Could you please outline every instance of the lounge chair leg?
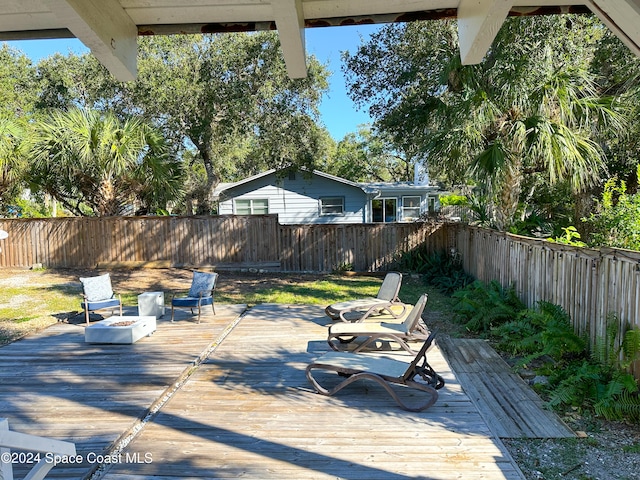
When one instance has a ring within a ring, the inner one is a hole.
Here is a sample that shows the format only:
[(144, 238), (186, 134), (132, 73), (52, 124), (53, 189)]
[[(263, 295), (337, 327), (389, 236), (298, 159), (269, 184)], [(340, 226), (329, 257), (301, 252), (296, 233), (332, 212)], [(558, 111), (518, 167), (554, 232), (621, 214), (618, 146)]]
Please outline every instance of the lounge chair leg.
[(86, 325), (88, 326), (90, 322), (89, 321), (89, 311), (87, 307), (85, 305), (85, 313)]
[(174, 322), (174, 307), (172, 303), (171, 310), (171, 322)]
[(383, 387), (401, 409), (411, 412), (420, 412), (432, 406), (438, 400), (438, 393), (436, 389), (429, 385), (419, 384), (413, 381), (409, 381), (405, 384), (410, 388), (425, 392), (428, 396), (425, 402), (414, 406), (406, 404), (396, 393), (385, 379), (376, 374), (365, 372), (356, 373), (349, 376), (334, 387), (330, 389), (321, 386), (313, 376), (311, 371), (316, 367), (322, 370), (339, 372), (331, 369), (327, 369), (311, 364), (306, 369), (306, 374), (307, 378), (314, 387), (318, 393), (327, 396), (332, 396), (345, 387), (358, 380), (363, 379), (371, 380)]

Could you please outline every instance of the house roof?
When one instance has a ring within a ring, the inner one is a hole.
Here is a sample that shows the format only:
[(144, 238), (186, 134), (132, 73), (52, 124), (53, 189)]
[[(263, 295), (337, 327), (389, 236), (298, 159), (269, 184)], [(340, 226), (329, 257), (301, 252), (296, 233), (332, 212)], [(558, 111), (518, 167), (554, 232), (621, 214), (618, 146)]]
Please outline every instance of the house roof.
[[(413, 190), (422, 192), (431, 191), (437, 191), (438, 187), (433, 186), (417, 185), (411, 182), (353, 182), (343, 178), (325, 173), (314, 169), (311, 173), (314, 175), (356, 188), (361, 189), (365, 194), (373, 196), (379, 195), (383, 190), (404, 190), (409, 191)], [(272, 169), (233, 183), (220, 183), (214, 190), (213, 196), (217, 199), (227, 191), (239, 186), (245, 185), (265, 177), (276, 174), (278, 170)]]
[[(237, 182), (231, 183), (220, 183), (214, 190), (213, 194), (214, 198), (218, 198), (225, 192), (233, 188), (247, 184), (268, 176), (276, 174), (279, 170), (271, 169), (259, 174), (249, 177)], [(314, 169), (311, 174), (321, 177), (356, 188), (363, 190), (367, 194), (377, 193), (377, 190), (370, 188), (365, 184), (361, 184), (347, 180), (343, 178), (331, 175)]]
[(137, 36), (188, 33), (209, 33), (237, 31), (277, 30), (289, 75), (293, 78), (306, 77), (305, 28), (350, 25), (445, 18), (457, 18), (462, 64), (473, 64), (481, 61), (507, 16), (575, 12), (580, 13), (593, 12), (634, 52), (640, 56), (640, 9), (636, 0), (515, 0), (498, 2), (494, 0), (214, 0), (103, 0), (98, 1), (76, 0), (1, 0), (0, 5), (0, 40), (13, 40), (78, 37), (116, 78), (123, 81), (133, 80), (136, 76)]
[(413, 182), (404, 181), (402, 182), (368, 182), (370, 183), (361, 182), (360, 185), (366, 185), (368, 188), (373, 189), (380, 191), (389, 190), (401, 190), (421, 192), (440, 191), (440, 187), (433, 185), (429, 185), (417, 184)]

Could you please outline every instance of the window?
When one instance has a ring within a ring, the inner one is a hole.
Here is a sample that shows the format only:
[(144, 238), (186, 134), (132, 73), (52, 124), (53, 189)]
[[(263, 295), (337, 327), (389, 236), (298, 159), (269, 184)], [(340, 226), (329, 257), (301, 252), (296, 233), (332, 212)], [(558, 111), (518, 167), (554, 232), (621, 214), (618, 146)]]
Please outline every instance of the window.
[(372, 200), (371, 204), (372, 208), (372, 222), (393, 222), (397, 221), (397, 198), (383, 198)]
[(247, 215), (268, 214), (268, 199), (235, 199), (235, 214), (240, 215)]
[(432, 197), (429, 197), (428, 200), (428, 212), (431, 213), (435, 213), (436, 209), (436, 198)]
[(419, 218), (421, 211), (420, 212), (421, 196), (406, 196), (402, 198), (402, 220), (414, 220)]
[(325, 197), (320, 199), (320, 215), (344, 215), (344, 197)]

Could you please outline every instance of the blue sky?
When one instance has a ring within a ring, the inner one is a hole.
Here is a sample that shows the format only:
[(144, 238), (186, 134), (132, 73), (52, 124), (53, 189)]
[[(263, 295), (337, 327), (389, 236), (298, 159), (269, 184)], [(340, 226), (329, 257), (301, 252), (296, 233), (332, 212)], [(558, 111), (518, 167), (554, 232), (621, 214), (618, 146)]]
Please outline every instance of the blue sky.
[[(341, 71), (340, 58), (342, 51), (354, 52), (359, 44), (361, 36), (366, 40), (370, 34), (381, 27), (378, 25), (312, 28), (305, 31), (307, 53), (315, 55), (322, 63), (328, 64), (328, 68), (332, 73), (330, 80), (330, 88), (321, 105), (321, 113), (323, 122), (335, 140), (341, 140), (345, 134), (356, 131), (359, 125), (372, 122), (366, 111), (358, 111), (353, 103), (347, 96), (344, 78)], [(88, 51), (81, 42), (75, 39), (65, 39), (61, 40), (31, 40), (7, 43), (23, 52), (35, 63), (41, 58), (45, 58), (57, 52), (64, 54), (71, 52), (80, 53)]]

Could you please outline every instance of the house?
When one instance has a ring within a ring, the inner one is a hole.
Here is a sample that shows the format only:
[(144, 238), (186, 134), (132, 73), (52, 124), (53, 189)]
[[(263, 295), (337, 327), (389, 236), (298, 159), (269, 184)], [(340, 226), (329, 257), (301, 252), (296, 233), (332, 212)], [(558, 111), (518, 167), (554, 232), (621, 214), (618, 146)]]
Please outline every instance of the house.
[(318, 171), (296, 171), (288, 170), (270, 170), (235, 183), (219, 184), (215, 192), (219, 202), (219, 214), (247, 215), (252, 214), (277, 214), (280, 224), (400, 222), (414, 221), (424, 213), (436, 211), (439, 207), (438, 196), (440, 192), (438, 188), (423, 181), (383, 183), (357, 183)]

